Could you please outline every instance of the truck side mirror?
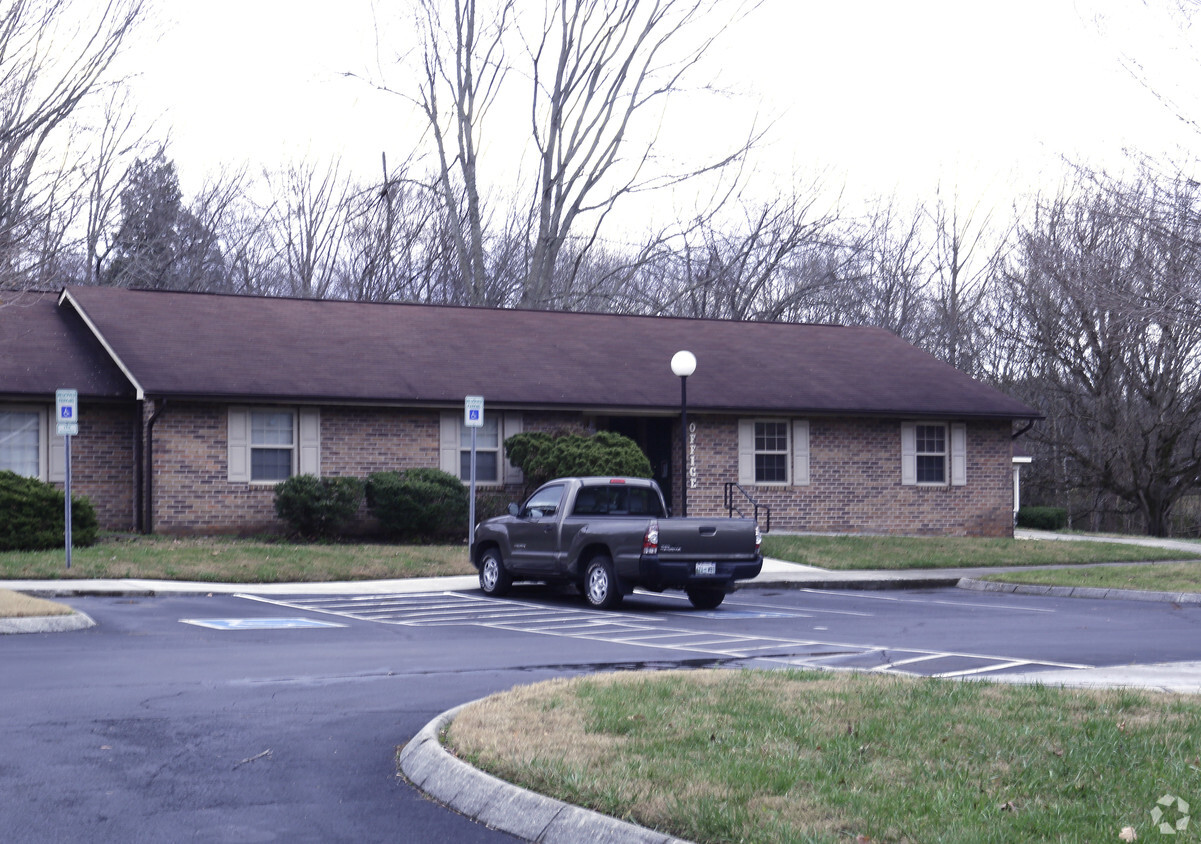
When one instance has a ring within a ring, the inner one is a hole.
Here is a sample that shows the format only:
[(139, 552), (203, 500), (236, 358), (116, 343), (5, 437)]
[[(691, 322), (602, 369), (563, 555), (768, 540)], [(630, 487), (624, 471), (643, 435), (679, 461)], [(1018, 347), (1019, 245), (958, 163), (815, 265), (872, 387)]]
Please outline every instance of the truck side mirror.
[(518, 516), (520, 512), (520, 508), (518, 504), (514, 502), (509, 503), (507, 510), (511, 516)]

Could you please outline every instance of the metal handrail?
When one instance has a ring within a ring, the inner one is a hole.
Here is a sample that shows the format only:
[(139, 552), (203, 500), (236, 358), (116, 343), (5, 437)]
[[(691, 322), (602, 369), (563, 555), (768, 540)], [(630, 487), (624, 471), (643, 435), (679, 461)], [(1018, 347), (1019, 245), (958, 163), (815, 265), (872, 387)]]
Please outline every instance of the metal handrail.
[(760, 512), (764, 512), (765, 520), (761, 529), (764, 534), (770, 532), (771, 522), (771, 513), (770, 506), (760, 503), (744, 488), (736, 482), (725, 482), (724, 487), (724, 505), (732, 518), (735, 512), (741, 518), (747, 518), (746, 514), (735, 504), (734, 490), (737, 490), (748, 503), (753, 506), (753, 517), (756, 524), (760, 524)]

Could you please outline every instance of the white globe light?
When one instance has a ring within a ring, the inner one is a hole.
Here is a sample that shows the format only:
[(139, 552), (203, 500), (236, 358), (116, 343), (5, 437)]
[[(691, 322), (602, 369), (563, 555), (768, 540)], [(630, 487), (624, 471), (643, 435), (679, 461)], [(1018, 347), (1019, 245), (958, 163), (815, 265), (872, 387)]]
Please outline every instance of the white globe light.
[(695, 357), (690, 351), (682, 350), (674, 355), (671, 361), (671, 369), (676, 376), (683, 377), (691, 376), (695, 371), (697, 362)]

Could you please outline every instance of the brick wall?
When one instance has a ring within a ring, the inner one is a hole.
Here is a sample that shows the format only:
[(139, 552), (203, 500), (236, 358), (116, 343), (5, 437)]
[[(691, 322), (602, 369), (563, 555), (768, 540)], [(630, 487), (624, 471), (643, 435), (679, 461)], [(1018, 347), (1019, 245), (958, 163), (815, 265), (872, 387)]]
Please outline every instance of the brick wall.
[[(810, 420), (810, 485), (752, 488), (758, 500), (771, 506), (773, 529), (801, 531), (1009, 536), (1012, 528), (1011, 426), (1007, 423), (970, 423), (967, 428), (967, 486), (913, 487), (901, 486), (900, 423), (896, 420), (847, 420), (814, 418)], [(282, 526), (273, 513), (273, 484), (230, 483), (227, 478), (227, 407), (219, 404), (173, 402), (157, 422), (154, 435), (154, 528), (161, 533), (279, 531)], [(364, 477), (374, 471), (439, 466), (439, 413), (435, 410), (325, 407), (321, 409), (321, 470), (323, 475)], [(723, 515), (723, 484), (737, 478), (737, 418), (690, 414), (697, 427), (697, 486), (689, 490), (689, 515)], [(547, 430), (589, 422), (575, 413), (525, 413), (524, 430)], [(481, 489), (481, 493), (517, 500), (521, 487)], [(675, 435), (673, 477), (680, 477), (678, 430)]]
[[(154, 531), (166, 533), (247, 533), (280, 531), (282, 524), (274, 514), (274, 484), (230, 483), (227, 469), (228, 415), (226, 404), (171, 403), (154, 428)], [(322, 407), (321, 412), (321, 475), (365, 478), (371, 472), (438, 466), (439, 414), (435, 411), (401, 411), (388, 409)]]
[[(82, 402), (79, 408), (79, 435), (72, 437), (72, 496), (88, 498), (95, 509), (100, 528), (113, 531), (132, 531), (135, 526), (134, 500), (135, 490), (134, 468), (137, 415), (135, 405), (117, 406)], [(54, 422), (51, 418), (49, 435), (54, 436)], [(55, 483), (61, 489), (64, 484)]]
[[(806, 486), (749, 486), (748, 491), (762, 504), (770, 505), (772, 530), (890, 534), (1012, 536), (1012, 504), (1011, 425), (1006, 422), (983, 422), (967, 424), (967, 484), (963, 486), (905, 486), (901, 484), (900, 420), (810, 418), (810, 483)], [(723, 515), (724, 482), (738, 479), (738, 434), (736, 418), (690, 415), (689, 421), (696, 424), (696, 486), (688, 490), (688, 515)], [(679, 477), (679, 433), (675, 435), (673, 475)], [(673, 506), (679, 507), (679, 493)]]

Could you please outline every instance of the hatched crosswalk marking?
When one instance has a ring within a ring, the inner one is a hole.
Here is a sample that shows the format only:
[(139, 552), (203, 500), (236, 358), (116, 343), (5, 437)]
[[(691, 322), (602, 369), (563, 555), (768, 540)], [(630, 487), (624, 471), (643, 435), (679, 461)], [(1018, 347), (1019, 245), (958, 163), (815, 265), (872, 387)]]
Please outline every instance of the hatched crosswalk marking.
[(680, 617), (676, 614), (629, 613), (554, 606), (452, 592), (418, 594), (372, 595), (281, 599), (242, 593), (239, 597), (283, 607), (378, 623), (421, 627), (463, 625), (693, 653), (726, 659), (753, 660), (756, 664), (783, 667), (826, 669), (837, 668), (930, 677), (963, 677), (1016, 670), (1031, 671), (1091, 666), (987, 655), (911, 649), (804, 639), (736, 634), (668, 626), (666, 622)]

